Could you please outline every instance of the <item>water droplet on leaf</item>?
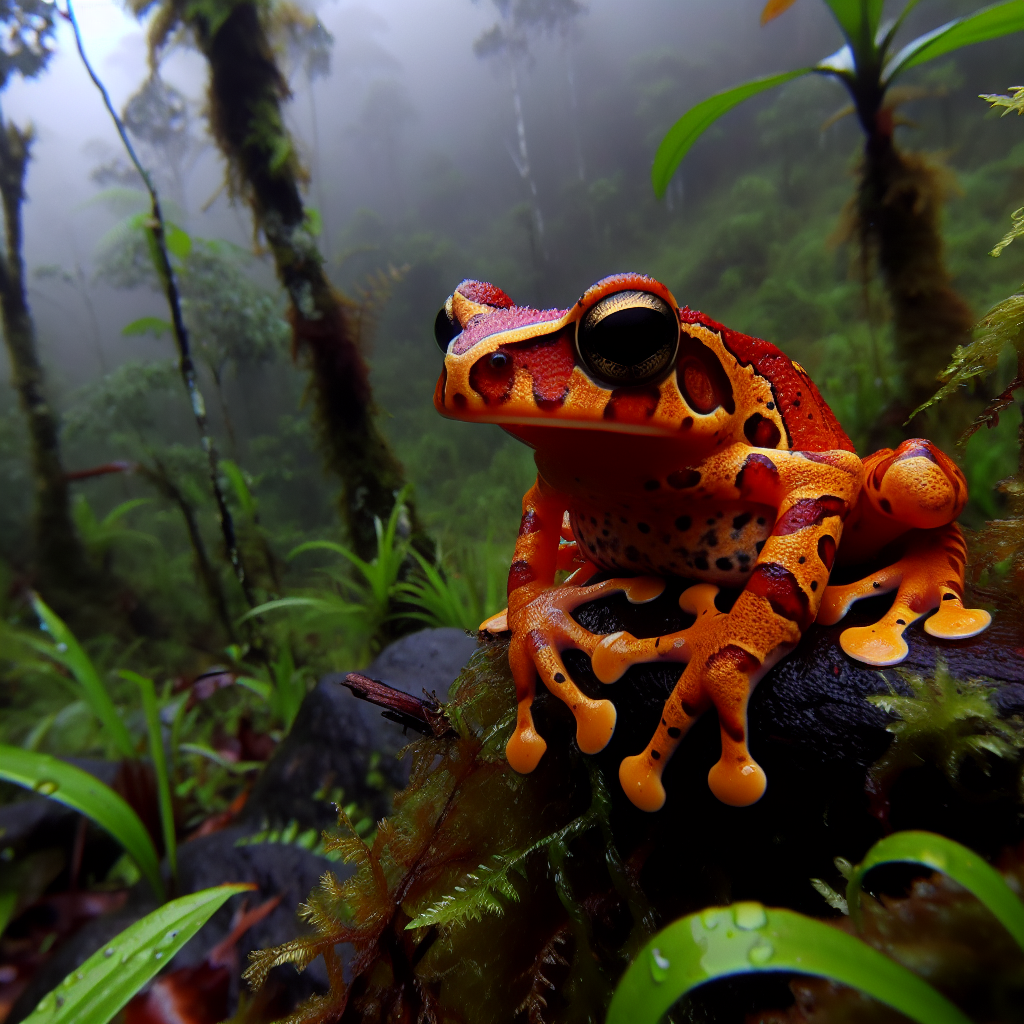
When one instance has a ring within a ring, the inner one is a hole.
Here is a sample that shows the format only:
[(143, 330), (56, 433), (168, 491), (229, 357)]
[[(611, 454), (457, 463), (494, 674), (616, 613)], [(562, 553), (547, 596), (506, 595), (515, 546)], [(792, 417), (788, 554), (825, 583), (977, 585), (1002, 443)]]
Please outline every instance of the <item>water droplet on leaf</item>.
[(744, 930), (756, 930), (767, 924), (767, 915), (765, 909), (760, 903), (752, 902), (741, 902), (734, 905), (733, 914), (737, 927)]
[(115, 951), (113, 947), (108, 947), (104, 952), (104, 956), (108, 958), (113, 955)]
[(37, 782), (34, 787), (35, 791), (47, 796), (51, 795), (57, 791), (59, 787), (58, 783), (52, 780), (44, 779)]
[(652, 978), (657, 984), (665, 981), (668, 975), (668, 971), (671, 965), (669, 960), (663, 956), (658, 948), (654, 948), (651, 952), (650, 970)]
[(758, 966), (762, 966), (769, 962), (774, 955), (775, 951), (774, 946), (769, 942), (765, 940), (752, 947), (748, 953), (748, 958), (753, 965)]

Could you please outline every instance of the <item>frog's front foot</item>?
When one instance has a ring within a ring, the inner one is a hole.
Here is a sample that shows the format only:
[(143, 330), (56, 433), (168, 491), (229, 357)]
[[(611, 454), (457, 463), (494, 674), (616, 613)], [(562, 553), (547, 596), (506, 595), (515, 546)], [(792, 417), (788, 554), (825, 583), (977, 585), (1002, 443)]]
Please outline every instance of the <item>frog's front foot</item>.
[(583, 628), (572, 617), (571, 612), (588, 601), (622, 591), (632, 603), (645, 603), (658, 597), (664, 590), (664, 580), (653, 577), (638, 577), (633, 579), (611, 580), (590, 586), (535, 587), (527, 584), (512, 593), (506, 622), (513, 633), (510, 645), (509, 660), (517, 691), (517, 725), (505, 749), (509, 763), (517, 772), (528, 773), (535, 768), (547, 746), (535, 728), (531, 709), (538, 674), (548, 690), (567, 705), (576, 719), (578, 744), (583, 753), (596, 754), (608, 744), (614, 730), (617, 714), (610, 700), (595, 700), (582, 693), (571, 678), (562, 660), (561, 652), (568, 649), (580, 650), (592, 656), (601, 637)]
[(895, 601), (889, 611), (873, 625), (849, 628), (842, 633), (839, 642), (846, 653), (859, 661), (881, 667), (897, 664), (907, 656), (909, 648), (902, 634), (909, 625), (923, 616), (938, 609), (923, 625), (927, 633), (940, 639), (965, 639), (981, 633), (991, 623), (991, 614), (985, 610), (964, 608), (963, 601), (966, 546), (959, 528), (954, 523), (932, 530), (917, 530), (911, 534), (904, 553), (895, 563), (852, 584), (827, 587), (817, 619), (821, 625), (831, 625), (841, 620), (856, 600), (897, 590)]

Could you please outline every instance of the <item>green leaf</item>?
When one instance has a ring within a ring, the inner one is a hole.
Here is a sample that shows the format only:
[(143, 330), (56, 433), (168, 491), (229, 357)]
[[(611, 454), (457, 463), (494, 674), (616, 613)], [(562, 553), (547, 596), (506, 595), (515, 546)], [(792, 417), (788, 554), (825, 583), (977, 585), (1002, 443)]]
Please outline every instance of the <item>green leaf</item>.
[(135, 746), (110, 697), (97, 671), (77, 640), (61, 619), (48, 607), (38, 595), (32, 594), (32, 605), (39, 619), (53, 640), (53, 646), (46, 648), (44, 653), (67, 669), (79, 684), (94, 714), (98, 717), (122, 756), (130, 759), (136, 756)]
[(305, 212), (304, 227), (312, 236), (317, 237), (322, 233), (322, 218), (319, 210), (313, 207), (307, 207)]
[(233, 460), (227, 459), (221, 459), (219, 463), (220, 468), (228, 478), (239, 502), (246, 514), (252, 517), (256, 515), (256, 504), (243, 472)]
[(26, 1024), (107, 1024), (172, 958), (232, 895), (257, 888), (254, 884), (247, 883), (218, 886), (179, 898), (161, 907), (123, 931), (87, 960), (40, 1001), (33, 1013), (25, 1019)]
[(145, 498), (137, 498), (133, 499), (129, 499), (121, 503), (104, 516), (99, 525), (106, 528), (114, 527), (119, 519), (123, 518), (127, 513), (139, 507), (152, 503), (153, 499)]
[(239, 623), (268, 612), (284, 609), (301, 608), (308, 608), (324, 612), (344, 614), (350, 612), (358, 612), (360, 607), (335, 597), (318, 598), (314, 597), (293, 596), (269, 601), (259, 605), (249, 611), (239, 619)]
[(168, 251), (180, 260), (186, 259), (192, 251), (192, 239), (188, 233), (173, 223), (165, 222), (165, 241)]
[(842, 32), (854, 49), (860, 49), (864, 46), (870, 46), (876, 36), (885, 0), (825, 0)]
[(139, 686), (149, 736), (150, 752), (155, 772), (162, 831), (167, 858), (172, 877), (176, 884), (178, 871), (177, 864), (176, 833), (170, 783), (162, 732), (154, 685), (151, 679), (129, 670), (120, 670), (121, 677)]
[(859, 940), (823, 922), (783, 909), (769, 909), (755, 902), (706, 909), (676, 921), (653, 937), (626, 971), (613, 996), (606, 1024), (656, 1024), (678, 999), (696, 987), (714, 979), (739, 974), (785, 971), (828, 978), (858, 989), (922, 1024), (968, 1024), (969, 1018), (915, 974)]
[(161, 318), (149, 316), (138, 319), (125, 326), (121, 331), (122, 336), (138, 336), (151, 334), (158, 338), (173, 331), (171, 323)]
[(250, 771), (258, 770), (264, 768), (264, 762), (254, 761), (230, 761), (208, 746), (196, 743), (181, 743), (178, 749), (184, 752), (204, 757), (233, 774), (244, 774)]
[(1024, 30), (1024, 0), (1011, 0), (1005, 3), (991, 5), (963, 18), (953, 20), (913, 40), (901, 49), (889, 63), (882, 78), (887, 84), (903, 72), (963, 47)]
[(85, 815), (112, 835), (133, 858), (159, 898), (164, 899), (164, 889), (155, 848), (149, 835), (136, 813), (117, 793), (85, 771), (49, 755), (0, 744), (0, 777), (53, 799)]
[(847, 899), (851, 916), (859, 929), (861, 921), (861, 897), (863, 878), (873, 867), (889, 863), (916, 863), (944, 873), (968, 890), (989, 909), (1011, 934), (1016, 942), (1024, 949), (1024, 905), (997, 871), (971, 850), (945, 837), (924, 831), (906, 831), (893, 834), (877, 842), (868, 852), (863, 862), (856, 867), (848, 882)]
[(699, 136), (716, 120), (741, 102), (768, 89), (778, 86), (811, 72), (812, 68), (803, 68), (753, 80), (709, 97), (692, 108), (677, 121), (662, 140), (655, 157), (651, 177), (655, 192), (658, 197), (663, 196), (672, 177), (685, 155)]

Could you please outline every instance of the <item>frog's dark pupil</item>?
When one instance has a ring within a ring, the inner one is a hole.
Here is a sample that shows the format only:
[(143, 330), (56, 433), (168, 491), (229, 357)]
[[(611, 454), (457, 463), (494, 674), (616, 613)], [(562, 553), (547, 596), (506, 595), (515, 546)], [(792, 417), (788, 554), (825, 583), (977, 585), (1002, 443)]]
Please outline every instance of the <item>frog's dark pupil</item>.
[(580, 356), (593, 374), (601, 380), (616, 386), (646, 383), (663, 375), (671, 366), (678, 350), (679, 328), (675, 312), (667, 302), (647, 292), (627, 291), (607, 296), (590, 309), (579, 325), (577, 339)]
[(435, 341), (442, 352), (446, 353), (451, 340), (459, 334), (462, 329), (458, 322), (454, 322), (450, 319), (444, 306), (442, 306), (435, 319), (434, 328)]
[(490, 357), (489, 361), (492, 368), (497, 369), (504, 369), (508, 363), (508, 357), (506, 354), (499, 352), (495, 352)]

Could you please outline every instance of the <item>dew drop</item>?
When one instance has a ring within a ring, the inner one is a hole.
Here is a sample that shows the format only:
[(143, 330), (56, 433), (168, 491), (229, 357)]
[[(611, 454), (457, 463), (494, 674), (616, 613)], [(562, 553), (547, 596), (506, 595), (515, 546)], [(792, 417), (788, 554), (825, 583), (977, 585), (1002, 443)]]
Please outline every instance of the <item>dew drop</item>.
[(665, 981), (668, 975), (668, 971), (671, 965), (669, 960), (663, 956), (658, 948), (654, 948), (651, 952), (650, 968), (651, 976), (654, 982), (661, 983)]
[(756, 966), (762, 966), (768, 963), (774, 955), (775, 951), (774, 947), (770, 942), (763, 940), (748, 951), (748, 958), (751, 963)]
[(734, 905), (733, 910), (734, 919), (738, 928), (745, 930), (755, 930), (767, 925), (767, 917), (765, 909), (760, 903), (752, 902), (741, 902)]
[(58, 995), (55, 1000), (56, 1006), (59, 1010), (63, 1006), (65, 1001), (63, 996)]
[(154, 959), (158, 960), (162, 958), (163, 954), (160, 950), (154, 952)]
[(67, 644), (63, 642), (56, 643), (56, 650), (61, 653), (65, 653), (68, 649)]
[(57, 791), (59, 787), (58, 783), (52, 780), (44, 779), (37, 782), (34, 787), (35, 791), (47, 796), (51, 795)]
[(179, 929), (174, 929), (169, 933), (167, 937), (168, 941), (172, 941), (176, 938), (179, 933)]
[(109, 958), (115, 953), (114, 947), (109, 947), (104, 950), (104, 956)]
[(722, 917), (722, 908), (711, 908), (701, 913), (701, 921), (705, 928), (711, 930), (717, 927)]
[(84, 973), (82, 972), (76, 972), (75, 977), (76, 980), (83, 980), (84, 978)]

